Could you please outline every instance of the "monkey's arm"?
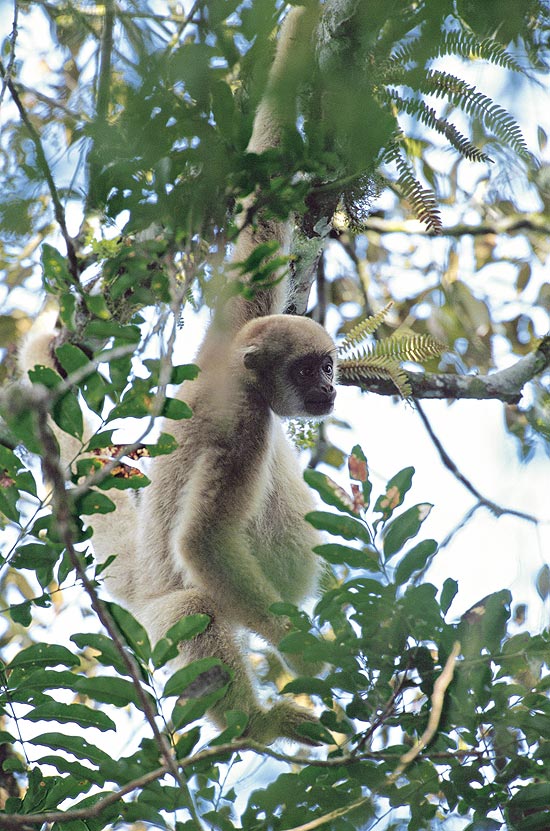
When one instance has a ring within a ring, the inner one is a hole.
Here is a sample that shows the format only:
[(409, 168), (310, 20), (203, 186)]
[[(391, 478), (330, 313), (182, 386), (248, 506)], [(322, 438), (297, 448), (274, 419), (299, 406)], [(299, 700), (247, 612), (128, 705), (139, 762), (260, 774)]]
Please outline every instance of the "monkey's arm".
[[(279, 146), (285, 132), (296, 131), (297, 105), (300, 88), (311, 75), (310, 68), (313, 57), (313, 32), (318, 19), (318, 8), (314, 4), (308, 7), (296, 6), (290, 9), (283, 22), (277, 44), (275, 55), (268, 77), (266, 88), (255, 115), (252, 132), (247, 149), (248, 153), (259, 154)], [(236, 241), (232, 260), (237, 263), (246, 260), (259, 244), (276, 240), (280, 246), (280, 253), (288, 252), (291, 232), (291, 222), (266, 214), (265, 209), (258, 208), (263, 194), (258, 190), (243, 200), (243, 209), (240, 220), (241, 229)], [(245, 299), (240, 296), (231, 298), (221, 311), (220, 325), (232, 332), (238, 331), (247, 321), (255, 318), (284, 311), (287, 292), (286, 279), (275, 279), (272, 285), (267, 288), (256, 291), (252, 299)]]
[(229, 618), (257, 632), (273, 642), (282, 638), (288, 628), (288, 622), (269, 613), (269, 607), (282, 598), (260, 566), (252, 551), (246, 532), (247, 522), (257, 511), (258, 494), (262, 489), (256, 472), (265, 468), (259, 462), (247, 460), (243, 465), (242, 446), (237, 443), (232, 460), (226, 450), (222, 461), (217, 465), (216, 453), (202, 455), (188, 484), (188, 492), (194, 496), (188, 501), (177, 530), (175, 540), (179, 557), (183, 560), (195, 583), (215, 598)]

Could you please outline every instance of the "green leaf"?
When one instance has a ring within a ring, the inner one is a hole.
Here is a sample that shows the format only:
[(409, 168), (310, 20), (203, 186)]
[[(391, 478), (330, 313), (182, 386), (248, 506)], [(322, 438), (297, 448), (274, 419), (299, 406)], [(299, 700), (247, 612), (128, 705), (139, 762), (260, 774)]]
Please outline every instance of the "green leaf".
[(301, 677), (288, 682), (280, 692), (284, 694), (288, 693), (314, 695), (320, 697), (327, 706), (331, 707), (333, 703), (333, 696), (331, 687), (329, 683), (323, 679), (306, 677)]
[(78, 439), (82, 439), (84, 424), (82, 412), (77, 396), (72, 391), (68, 391), (55, 401), (51, 411), (52, 417), (57, 425), (65, 432)]
[(33, 745), (49, 747), (57, 751), (61, 747), (66, 751), (78, 758), (86, 760), (99, 767), (104, 766), (111, 762), (111, 756), (82, 737), (58, 732), (49, 732), (37, 736), (29, 740)]
[(300, 734), (318, 743), (331, 745), (334, 744), (334, 738), (324, 726), (319, 723), (304, 722), (298, 726), (297, 731)]
[(88, 356), (78, 347), (70, 343), (64, 343), (55, 350), (59, 362), (68, 375), (90, 364)]
[[(194, 380), (198, 377), (200, 370), (198, 366), (194, 364), (174, 365), (171, 370), (170, 383), (179, 386), (185, 381), (190, 380)], [(158, 379), (158, 374), (160, 370), (161, 362), (159, 359), (147, 359), (144, 362), (155, 381)]]
[(4, 470), (6, 474), (12, 478), (15, 478), (22, 465), (21, 461), (15, 453), (3, 445), (0, 445), (0, 467)]
[(511, 594), (509, 590), (505, 589), (493, 593), (482, 599), (468, 610), (462, 617), (459, 627), (459, 639), (463, 646), (463, 653), (466, 658), (476, 655), (482, 650), (496, 652), (500, 650), (501, 643), (506, 634), (506, 628), (510, 613)]
[(129, 671), (120, 654), (110, 638), (102, 634), (86, 633), (78, 633), (71, 636), (71, 641), (82, 650), (88, 647), (97, 651), (100, 655), (94, 656), (102, 665), (112, 667), (116, 670), (118, 674), (128, 675)]
[(92, 709), (82, 704), (64, 704), (57, 702), (50, 702), (37, 706), (24, 716), (25, 718), (33, 722), (45, 720), (61, 723), (73, 723), (78, 725), (83, 728), (94, 727), (102, 731), (116, 730), (116, 726), (113, 720), (105, 713), (101, 711)]
[(178, 399), (170, 398), (166, 397), (162, 411), (162, 415), (170, 419), (174, 420), (187, 419), (192, 417), (192, 410), (186, 403)]
[(92, 489), (83, 494), (76, 500), (75, 505), (79, 515), (106, 514), (116, 510), (116, 505), (111, 499), (104, 494)]
[(458, 582), (452, 578), (447, 578), (444, 582), (441, 593), (440, 604), (442, 612), (445, 615), (448, 611), (458, 591)]
[(279, 649), (283, 652), (293, 654), (305, 654), (311, 647), (315, 648), (319, 646), (319, 641), (310, 632), (304, 631), (294, 631), (284, 636), (279, 644)]
[(151, 656), (151, 647), (148, 635), (144, 627), (134, 618), (130, 612), (121, 606), (113, 602), (106, 602), (105, 604), (124, 638), (137, 657), (144, 661), (148, 661)]
[(395, 570), (394, 579), (397, 584), (401, 585), (407, 582), (414, 572), (422, 571), (438, 549), (438, 543), (432, 539), (428, 539), (419, 543), (408, 552), (400, 561)]
[[(143, 705), (137, 694), (134, 683), (125, 679), (108, 676), (96, 676), (92, 677), (76, 676), (73, 686), (76, 691), (96, 701), (120, 707), (125, 707), (132, 704), (141, 709)], [(154, 708), (155, 702), (153, 696), (146, 694)]]
[(69, 330), (74, 330), (76, 321), (77, 299), (75, 295), (66, 291), (58, 297), (59, 305), (59, 318), (64, 327)]
[(114, 429), (102, 431), (95, 434), (91, 437), (87, 445), (87, 450), (102, 449), (112, 446), (114, 444), (113, 437)]
[(206, 629), (210, 622), (210, 616), (203, 614), (195, 614), (184, 617), (170, 628), (162, 639), (157, 642), (153, 650), (152, 658), (153, 663), (156, 668), (163, 666), (179, 654), (178, 646), (181, 641), (189, 640), (201, 633)]
[[(50, 765), (55, 768), (58, 773), (68, 773), (70, 777), (84, 785), (86, 783), (92, 783), (99, 786), (103, 786), (105, 782), (106, 778), (102, 773), (92, 768), (56, 755), (50, 754), (39, 758), (40, 765)], [(84, 825), (85, 831), (88, 831), (88, 826)], [(63, 827), (67, 829), (69, 823)]]
[(38, 643), (21, 650), (7, 666), (7, 671), (12, 672), (17, 669), (18, 670), (33, 671), (40, 667), (61, 665), (72, 668), (80, 664), (79, 658), (64, 646), (52, 644)]
[[(547, 808), (550, 804), (550, 783), (546, 782), (544, 783), (533, 783), (520, 788), (510, 799), (508, 805), (512, 808), (530, 809), (543, 808)], [(545, 825), (534, 826), (541, 829), (548, 826), (548, 818), (547, 816)]]
[(148, 445), (147, 448), (151, 457), (162, 455), (167, 455), (173, 452), (178, 447), (178, 443), (174, 437), (166, 433), (161, 433), (155, 445)]
[(353, 540), (358, 539), (368, 544), (371, 540), (370, 534), (364, 523), (351, 517), (320, 511), (315, 511), (307, 514), (305, 518), (315, 528), (326, 531), (331, 534), (342, 537), (348, 540)]
[(9, 608), (9, 613), (14, 623), (20, 624), (21, 626), (28, 627), (32, 623), (31, 601), (25, 601), (18, 604), (11, 604)]
[(377, 553), (373, 550), (367, 549), (358, 549), (338, 544), (324, 544), (314, 547), (314, 552), (319, 555), (332, 564), (347, 564), (353, 568), (362, 568), (375, 571), (379, 570), (378, 557)]
[(61, 555), (61, 549), (50, 545), (44, 545), (37, 543), (28, 543), (30, 544), (19, 546), (16, 550), (12, 562), (12, 566), (17, 569), (26, 569), (35, 571), (41, 586), (45, 589), (53, 579), (53, 569)]
[(248, 723), (248, 717), (244, 712), (237, 710), (230, 710), (223, 713), (227, 727), (214, 739), (209, 743), (213, 746), (224, 744), (233, 740), (241, 737)]
[(358, 513), (354, 507), (353, 499), (336, 482), (326, 475), (316, 470), (305, 470), (303, 476), (306, 483), (317, 491), (325, 503), (336, 507), (340, 510), (353, 515), (357, 517)]
[(386, 527), (383, 544), (384, 554), (386, 561), (402, 548), (406, 541), (417, 534), (423, 522), (429, 514), (433, 505), (429, 503), (421, 503), (412, 507), (396, 518)]
[(7, 476), (2, 476), (3, 481), (0, 487), (0, 513), (14, 522), (19, 523), (20, 517), (20, 513), (17, 507), (17, 504), (20, 494), (15, 482), (11, 482)]
[(42, 244), (41, 260), (44, 276), (44, 282), (48, 290), (55, 295), (60, 295), (73, 285), (73, 281), (69, 272), (66, 257), (61, 254), (57, 249), (46, 243)]
[[(100, 320), (96, 319), (89, 322), (84, 331), (84, 338), (93, 340), (96, 339), (102, 340), (114, 337), (128, 344), (136, 344), (140, 342), (141, 334), (139, 327), (131, 324), (124, 325), (120, 324), (113, 320)], [(103, 361), (109, 361), (110, 352), (106, 351), (97, 356)]]
[(177, 742), (175, 749), (175, 753), (177, 760), (182, 759), (189, 755), (193, 749), (200, 740), (201, 736), (201, 730), (200, 726), (197, 726), (179, 735), (176, 740)]

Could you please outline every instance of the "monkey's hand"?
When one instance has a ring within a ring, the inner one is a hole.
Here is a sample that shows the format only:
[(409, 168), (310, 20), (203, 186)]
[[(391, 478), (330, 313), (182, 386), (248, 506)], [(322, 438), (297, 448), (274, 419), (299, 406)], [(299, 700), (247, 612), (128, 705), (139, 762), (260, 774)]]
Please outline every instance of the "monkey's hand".
[(261, 710), (250, 715), (249, 723), (245, 734), (258, 741), (267, 745), (271, 744), (278, 738), (284, 738), (314, 747), (319, 746), (318, 742), (308, 737), (302, 735), (299, 731), (300, 726), (306, 724), (320, 724), (319, 720), (311, 711), (287, 701), (281, 701), (276, 704), (268, 711)]

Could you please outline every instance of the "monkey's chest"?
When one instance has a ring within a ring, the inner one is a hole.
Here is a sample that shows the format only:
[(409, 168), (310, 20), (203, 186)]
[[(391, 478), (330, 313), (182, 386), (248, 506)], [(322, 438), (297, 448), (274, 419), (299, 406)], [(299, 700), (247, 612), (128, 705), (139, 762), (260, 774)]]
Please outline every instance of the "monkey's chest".
[(247, 525), (247, 534), (251, 551), (261, 564), (262, 570), (284, 599), (293, 602), (299, 602), (314, 589), (317, 579), (317, 558), (311, 549), (320, 543), (320, 539), (316, 531), (305, 521), (304, 516), (312, 507), (307, 490), (299, 489), (295, 493), (288, 480), (284, 489), (276, 486), (266, 488), (259, 511)]

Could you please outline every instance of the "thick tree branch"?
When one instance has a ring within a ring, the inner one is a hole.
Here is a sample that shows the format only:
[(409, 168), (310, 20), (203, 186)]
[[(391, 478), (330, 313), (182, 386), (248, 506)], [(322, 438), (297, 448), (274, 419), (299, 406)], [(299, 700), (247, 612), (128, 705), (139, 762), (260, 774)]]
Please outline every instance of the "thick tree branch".
[[(518, 361), (512, 366), (488, 375), (478, 376), (412, 372), (405, 371), (412, 390), (412, 397), (416, 399), (453, 399), (498, 400), (508, 404), (517, 404), (521, 399), (524, 385), (550, 367), (550, 336), (546, 336), (540, 343), (536, 350)], [(371, 378), (360, 379), (342, 376), (338, 382), (343, 385), (360, 386), (363, 390), (383, 395), (397, 395), (396, 386), (389, 380), (375, 380)]]

